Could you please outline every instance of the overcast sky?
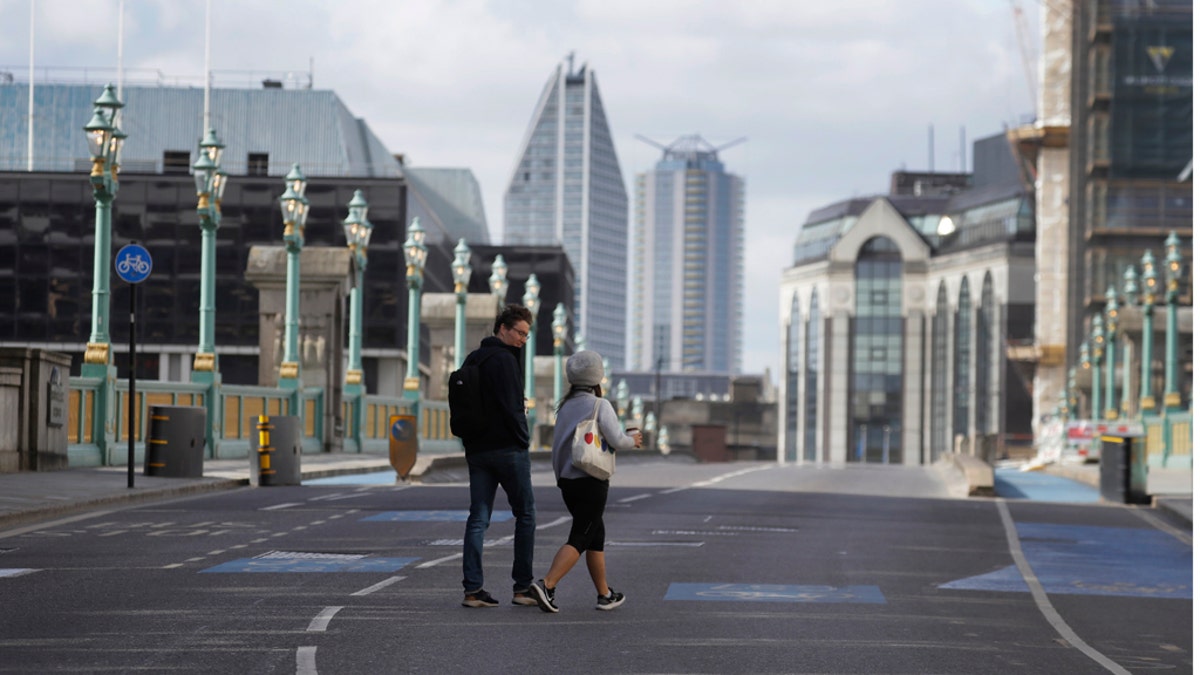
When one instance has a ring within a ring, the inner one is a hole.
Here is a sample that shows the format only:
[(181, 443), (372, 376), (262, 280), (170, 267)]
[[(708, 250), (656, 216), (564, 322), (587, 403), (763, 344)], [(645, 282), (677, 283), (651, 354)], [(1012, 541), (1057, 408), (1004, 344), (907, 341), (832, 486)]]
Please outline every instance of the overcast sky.
[[(502, 241), (502, 195), (539, 93), (556, 64), (570, 52), (594, 68), (632, 204), (633, 177), (651, 168), (662, 152), (634, 138), (638, 133), (665, 145), (680, 136), (697, 133), (716, 145), (747, 138), (720, 154), (728, 170), (746, 179), (744, 371), (780, 373), (778, 283), (799, 227), (812, 210), (848, 197), (885, 193), (892, 170), (929, 170), (929, 128), (934, 127), (934, 170), (957, 170), (962, 160), (958, 130), (966, 128), (968, 162), (971, 141), (1015, 125), (1035, 110), (1020, 51), (1017, 13), (1011, 0), (329, 0), (212, 0), (212, 67), (219, 82), (248, 69), (264, 76), (291, 70), (306, 81), (311, 67), (316, 88), (334, 90), (356, 116), (363, 117), (393, 153), (404, 153), (415, 166), (469, 167), (480, 181), (493, 241)], [(116, 67), (118, 0), (0, 0), (0, 70), (15, 70), (22, 81), (29, 63), (29, 7), (35, 7), (35, 63), (39, 68)], [(181, 81), (203, 82), (205, 0), (125, 0), (124, 64), (130, 84), (156, 71)], [(1031, 45), (1037, 46), (1042, 0), (1016, 0)]]

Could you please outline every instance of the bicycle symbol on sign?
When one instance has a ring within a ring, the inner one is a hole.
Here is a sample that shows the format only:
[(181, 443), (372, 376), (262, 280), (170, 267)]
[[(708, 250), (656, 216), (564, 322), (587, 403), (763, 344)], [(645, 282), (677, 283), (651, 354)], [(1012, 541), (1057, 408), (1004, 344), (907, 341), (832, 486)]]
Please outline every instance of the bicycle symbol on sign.
[(134, 253), (130, 253), (117, 262), (117, 271), (122, 274), (128, 274), (132, 272), (137, 275), (146, 275), (150, 272), (151, 266), (150, 262), (142, 258), (142, 256)]
[(153, 266), (153, 262), (149, 252), (139, 244), (127, 244), (117, 253), (115, 266), (117, 274), (122, 280), (135, 285), (145, 280), (150, 274)]

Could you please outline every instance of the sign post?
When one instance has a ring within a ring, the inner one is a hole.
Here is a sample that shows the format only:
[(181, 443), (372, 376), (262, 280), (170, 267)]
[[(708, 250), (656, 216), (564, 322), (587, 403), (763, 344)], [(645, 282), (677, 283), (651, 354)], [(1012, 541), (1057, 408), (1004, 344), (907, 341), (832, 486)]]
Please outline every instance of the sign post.
[(390, 462), (400, 478), (407, 479), (416, 462), (418, 448), (417, 419), (415, 415), (391, 415), (389, 419), (389, 456)]
[(136, 362), (136, 323), (135, 319), (137, 291), (137, 285), (149, 277), (152, 267), (152, 258), (145, 248), (135, 243), (131, 243), (121, 248), (115, 258), (115, 267), (118, 277), (130, 285), (129, 330), (129, 373), (128, 423), (127, 427), (128, 443), (128, 488), (134, 488), (134, 466), (137, 400), (135, 380)]

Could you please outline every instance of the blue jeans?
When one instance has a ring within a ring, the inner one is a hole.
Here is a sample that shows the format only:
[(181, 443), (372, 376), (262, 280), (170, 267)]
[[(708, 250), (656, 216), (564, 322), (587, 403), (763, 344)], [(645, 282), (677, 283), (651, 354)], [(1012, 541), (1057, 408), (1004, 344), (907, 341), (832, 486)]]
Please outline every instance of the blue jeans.
[(524, 590), (532, 584), (535, 523), (535, 509), (529, 452), (523, 448), (511, 448), (470, 454), (466, 456), (469, 471), (471, 504), (463, 541), (463, 584), (465, 592), (473, 592), (483, 587), (484, 579), (482, 564), (484, 534), (490, 523), (497, 487), (503, 487), (515, 520), (514, 559), (512, 569), (513, 591)]

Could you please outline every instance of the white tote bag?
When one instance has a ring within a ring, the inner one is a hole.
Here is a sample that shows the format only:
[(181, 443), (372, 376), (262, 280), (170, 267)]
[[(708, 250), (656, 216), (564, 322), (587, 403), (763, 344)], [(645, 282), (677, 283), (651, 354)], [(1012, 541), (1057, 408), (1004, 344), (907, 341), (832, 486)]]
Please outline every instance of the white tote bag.
[(598, 423), (598, 412), (602, 399), (597, 399), (592, 416), (581, 421), (576, 427), (572, 447), (572, 464), (589, 475), (601, 480), (606, 480), (615, 472), (615, 453), (601, 435)]

